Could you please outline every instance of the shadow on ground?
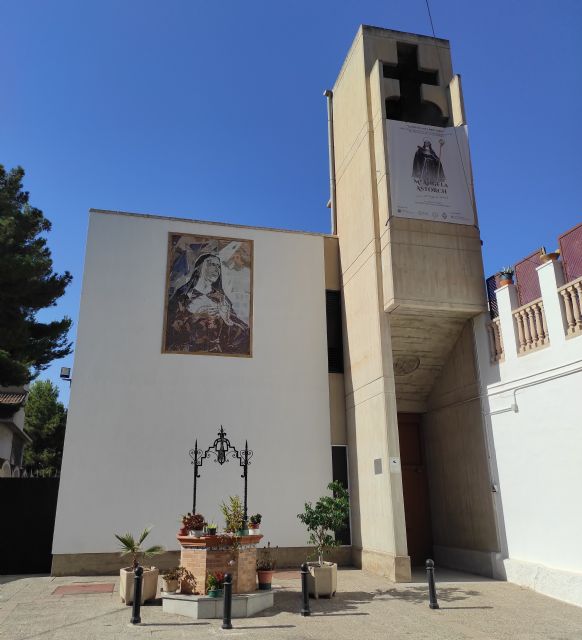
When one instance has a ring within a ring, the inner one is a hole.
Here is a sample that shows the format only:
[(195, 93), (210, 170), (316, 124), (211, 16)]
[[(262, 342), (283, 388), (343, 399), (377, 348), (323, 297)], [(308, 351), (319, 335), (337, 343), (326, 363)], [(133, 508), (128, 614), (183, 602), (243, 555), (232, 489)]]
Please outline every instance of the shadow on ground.
[[(393, 588), (385, 590), (376, 589), (374, 600), (385, 600), (398, 599), (413, 603), (427, 603), (429, 599), (427, 586), (417, 586), (406, 588)], [(467, 590), (457, 587), (439, 587), (437, 590), (437, 598), (439, 602), (448, 602), (446, 603), (461, 601), (465, 600), (471, 597), (481, 595), (479, 591), (471, 590)]]

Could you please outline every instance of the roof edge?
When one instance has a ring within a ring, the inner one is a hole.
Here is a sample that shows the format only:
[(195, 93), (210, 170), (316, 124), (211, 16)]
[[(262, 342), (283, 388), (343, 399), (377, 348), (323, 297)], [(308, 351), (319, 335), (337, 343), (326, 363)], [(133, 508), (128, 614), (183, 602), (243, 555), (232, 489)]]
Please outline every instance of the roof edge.
[(169, 221), (184, 222), (216, 226), (274, 232), (322, 237), (338, 238), (337, 235), (318, 232), (286, 229), (262, 226), (245, 225), (236, 223), (220, 222), (172, 216), (166, 216), (158, 214), (147, 213), (129, 212), (117, 210), (110, 210), (94, 208), (90, 208), (88, 213), (95, 213), (101, 215), (114, 215), (154, 219)]

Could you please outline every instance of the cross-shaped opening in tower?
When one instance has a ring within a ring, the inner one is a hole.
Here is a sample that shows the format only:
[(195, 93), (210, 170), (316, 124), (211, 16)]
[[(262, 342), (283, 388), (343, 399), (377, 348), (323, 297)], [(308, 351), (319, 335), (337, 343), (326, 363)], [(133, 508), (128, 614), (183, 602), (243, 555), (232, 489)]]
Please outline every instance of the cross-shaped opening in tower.
[(387, 98), (386, 103), (386, 117), (389, 119), (436, 126), (445, 126), (447, 122), (439, 107), (433, 103), (421, 100), (421, 84), (438, 85), (438, 71), (425, 71), (418, 68), (418, 46), (405, 43), (397, 43), (398, 65), (383, 64), (383, 77), (400, 80), (400, 98)]

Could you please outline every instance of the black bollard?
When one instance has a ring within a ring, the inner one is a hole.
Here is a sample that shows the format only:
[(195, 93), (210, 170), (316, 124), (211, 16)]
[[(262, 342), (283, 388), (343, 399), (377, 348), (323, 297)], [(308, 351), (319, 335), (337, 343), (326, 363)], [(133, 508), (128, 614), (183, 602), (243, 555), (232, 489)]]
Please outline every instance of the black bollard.
[(138, 565), (135, 570), (134, 585), (134, 589), (132, 613), (131, 622), (133, 624), (137, 624), (141, 623), (140, 611), (141, 603), (142, 586), (143, 576), (143, 568)]
[(311, 614), (309, 601), (308, 584), (308, 578), (309, 572), (307, 563), (303, 563), (301, 566), (301, 574), (302, 596), (302, 601), (301, 616), (310, 616)]
[(426, 567), (428, 584), (429, 592), (429, 607), (432, 609), (439, 609), (438, 601), (437, 601), (435, 581), (434, 574), (434, 561), (431, 559), (426, 559)]
[(224, 579), (223, 587), (224, 589), (223, 622), (222, 629), (232, 629), (231, 615), (232, 607), (232, 576), (230, 573), (226, 573)]

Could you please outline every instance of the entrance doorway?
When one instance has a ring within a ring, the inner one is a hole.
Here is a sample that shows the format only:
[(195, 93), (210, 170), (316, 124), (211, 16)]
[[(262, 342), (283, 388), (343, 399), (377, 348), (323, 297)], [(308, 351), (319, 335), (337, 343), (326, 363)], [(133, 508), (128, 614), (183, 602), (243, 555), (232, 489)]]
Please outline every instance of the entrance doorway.
[(398, 413), (398, 422), (402, 475), (404, 505), (408, 551), (412, 566), (424, 565), (426, 559), (432, 557), (432, 537), (428, 486), (421, 426), (421, 414)]

